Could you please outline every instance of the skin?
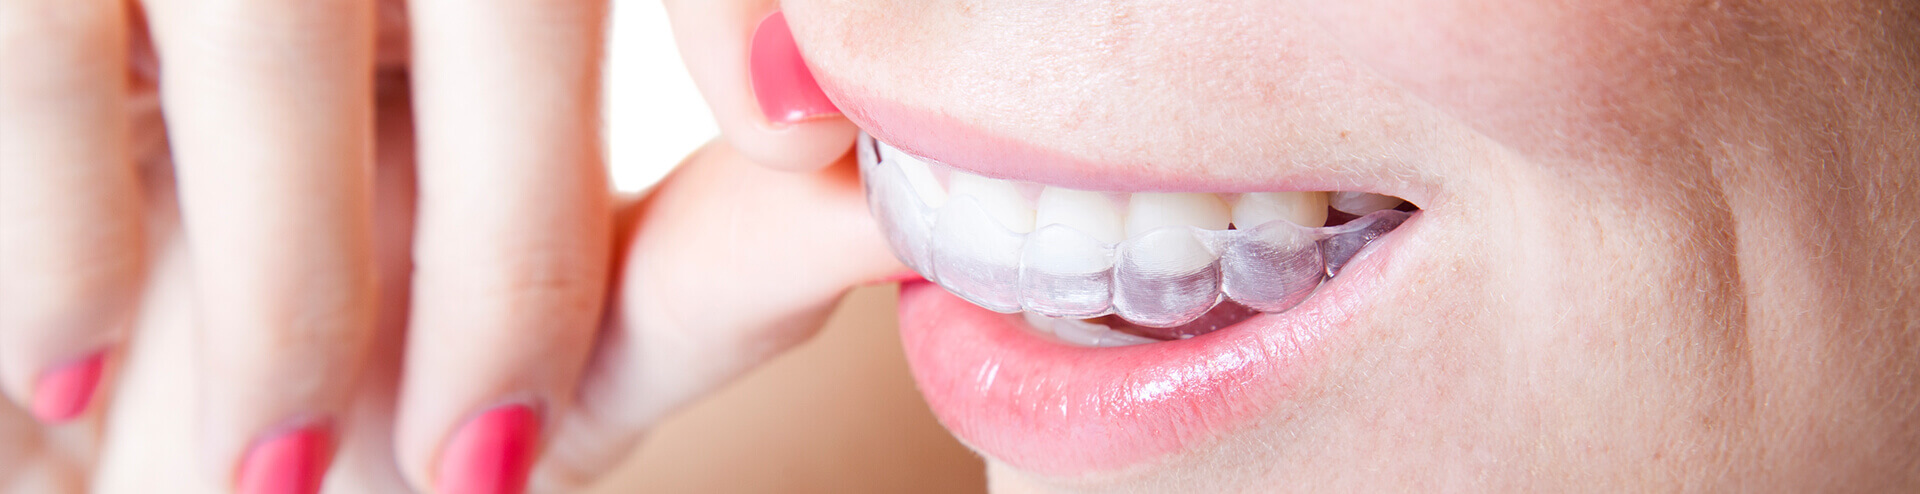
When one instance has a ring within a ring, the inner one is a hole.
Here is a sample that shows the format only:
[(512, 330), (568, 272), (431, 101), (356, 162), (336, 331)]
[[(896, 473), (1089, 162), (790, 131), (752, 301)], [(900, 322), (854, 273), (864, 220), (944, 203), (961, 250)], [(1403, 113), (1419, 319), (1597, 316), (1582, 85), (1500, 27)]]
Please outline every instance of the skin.
[[(332, 489), (375, 492), (430, 484), (434, 451), (469, 409), (515, 393), (554, 397), (535, 490), (584, 485), (623, 455), (656, 419), (808, 335), (845, 287), (894, 273), (844, 165), (828, 168), (852, 140), (847, 120), (827, 118), (782, 128), (759, 119), (741, 66), (752, 27), (776, 6), (785, 9), (807, 60), (841, 98), (882, 97), (1079, 158), (1078, 171), (1262, 181), (1309, 174), (1316, 167), (1390, 170), (1386, 179), (1329, 188), (1391, 191), (1420, 203), (1433, 229), (1408, 259), (1431, 270), (1408, 286), (1377, 295), (1361, 329), (1326, 349), (1329, 363), (1261, 417), (1188, 451), (1122, 470), (1042, 478), (988, 459), (997, 491), (1086, 490), (1913, 490), (1920, 481), (1920, 335), (1911, 212), (1916, 207), (1916, 13), (1912, 5), (1636, 5), (1618, 2), (1091, 2), (667, 1), (684, 53), (728, 140), (697, 154), (646, 202), (630, 204), (564, 187), (595, 187), (592, 91), (540, 78), (594, 73), (592, 39), (540, 35), (531, 18), (568, 33), (597, 33), (598, 3), (566, 2), (573, 15), (525, 16), (509, 1), (396, 23), (390, 3), (338, 2), (355, 13), (323, 22), (276, 2), (215, 17), (188, 1), (146, 1), (172, 92), (155, 95), (153, 60), (139, 53), (149, 20), (113, 1), (46, 23), (45, 10), (83, 3), (17, 0), (0, 20), (5, 128), (44, 131), (7, 141), (7, 204), (65, 212), (6, 224), (6, 290), (4, 388), (19, 403), (38, 369), (101, 343), (116, 348), (107, 393), (77, 424), (42, 426), (11, 405), (0, 406), (0, 483), (20, 491), (221, 491), (247, 442), (292, 415), (332, 413), (342, 437)], [(338, 314), (319, 362), (274, 357), (315, 354), (301, 333), (265, 338), (212, 374), (195, 368), (196, 331), (283, 330), (306, 313)], [(472, 322), (486, 331), (452, 332), (466, 309), (415, 305), (469, 284), (448, 278), (408, 279), (408, 263), (516, 289), (560, 296)], [(221, 172), (220, 165), (289, 161), (286, 167), (340, 183), (320, 195), (272, 194), (312, 177)], [(247, 397), (276, 384), (230, 380), (273, 372), (322, 377), (305, 396)], [(552, 354), (449, 352), (434, 339), (472, 336), (504, 353), (551, 340)], [(218, 57), (338, 64), (303, 79)], [(391, 90), (408, 81), (354, 75), (405, 67), (427, 101), (414, 105)], [(518, 182), (513, 155), (576, 165)], [(406, 194), (416, 190), (468, 190), (476, 211)], [(308, 110), (246, 103), (225, 88), (280, 102), (355, 101)], [(497, 262), (464, 271), (459, 252), (510, 245)], [(579, 272), (544, 280), (512, 270), (549, 261)], [(278, 238), (248, 221), (342, 242), (338, 246)], [(444, 144), (505, 131), (496, 153)], [(195, 72), (229, 69), (248, 82), (213, 88)], [(522, 35), (558, 46), (511, 43), (487, 53), (461, 50)], [(496, 84), (494, 97), (454, 94), (467, 79)], [(218, 207), (244, 192), (268, 197), (270, 207)], [(499, 173), (444, 173), (446, 164), (463, 160)], [(585, 220), (558, 233), (538, 213)], [(517, 328), (501, 321), (549, 321), (558, 312), (568, 323)], [(121, 60), (149, 80), (123, 87)], [(218, 146), (222, 130), (249, 132), (236, 146)], [(780, 245), (769, 252), (731, 252), (715, 246)], [(263, 22), (293, 23), (298, 30), (237, 29)], [(279, 43), (232, 42), (280, 32)], [(290, 123), (282, 130), (226, 117)], [(549, 119), (505, 118), (559, 108)]]
[[(846, 289), (900, 272), (874, 227), (847, 154), (856, 129), (837, 115), (776, 126), (757, 108), (747, 73), (750, 35), (779, 6), (773, 0), (665, 1), (692, 73), (726, 135), (691, 155), (644, 199), (616, 196), (606, 184), (599, 98), (606, 0), (452, 2), (349, 0), (321, 2), (0, 0), (0, 196), (0, 453), (0, 492), (227, 492), (242, 488), (243, 460), (289, 430), (310, 427), (329, 432), (327, 488), (339, 492), (429, 491), (444, 478), (493, 478), (441, 467), (445, 447), (477, 413), (500, 404), (527, 404), (539, 415), (528, 491), (574, 493), (615, 467), (661, 418), (812, 335)], [(63, 361), (105, 351), (103, 382), (80, 415), (52, 421), (28, 414), (41, 375)]]
[(1273, 2), (792, 0), (784, 4), (803, 52), (829, 91), (862, 126), (858, 105), (873, 98), (940, 115), (999, 137), (1054, 149), (1074, 159), (1054, 165), (1088, 176), (1126, 172), (1151, 179), (1281, 180), (1321, 166), (1387, 169), (1393, 179), (1343, 185), (1397, 192), (1421, 205), (1432, 230), (1407, 258), (1429, 270), (1407, 285), (1374, 295), (1356, 334), (1334, 339), (1322, 367), (1264, 415), (1193, 449), (1129, 468), (1061, 477), (1033, 475), (987, 456), (995, 491), (1439, 491), (1911, 490), (1920, 485), (1920, 267), (1910, 212), (1920, 205), (1920, 100), (1920, 8), (1895, 2), (1759, 3), (1452, 1)]

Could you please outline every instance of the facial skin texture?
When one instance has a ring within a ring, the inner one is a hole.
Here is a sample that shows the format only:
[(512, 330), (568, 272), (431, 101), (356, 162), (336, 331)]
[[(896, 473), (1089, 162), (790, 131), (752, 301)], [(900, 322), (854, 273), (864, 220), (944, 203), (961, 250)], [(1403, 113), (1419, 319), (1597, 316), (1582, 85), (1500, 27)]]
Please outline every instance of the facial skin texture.
[(1483, 0), (1317, 2), (788, 0), (783, 4), (803, 52), (829, 92), (863, 126), (862, 103), (880, 99), (1070, 156), (1050, 173), (1131, 177), (1160, 184), (1295, 183), (1319, 168), (1365, 170), (1375, 179), (1320, 188), (1387, 191), (1418, 202), (1435, 233), (1405, 247), (1426, 272), (1412, 283), (1374, 295), (1359, 333), (1335, 339), (1314, 376), (1255, 420), (1199, 447), (1134, 468), (1065, 478), (1035, 476), (989, 458), (993, 485), (1000, 491), (1541, 490), (1913, 490), (1920, 480), (1920, 249), (1912, 212), (1919, 210), (1920, 4), (1891, 2), (1680, 2)]

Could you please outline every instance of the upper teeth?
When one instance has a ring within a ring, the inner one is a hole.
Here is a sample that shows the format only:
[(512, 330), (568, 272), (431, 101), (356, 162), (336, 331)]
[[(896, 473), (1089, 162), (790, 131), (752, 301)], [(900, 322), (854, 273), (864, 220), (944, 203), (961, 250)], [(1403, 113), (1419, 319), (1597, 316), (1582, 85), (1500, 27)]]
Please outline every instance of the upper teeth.
[(1035, 222), (1035, 210), (1032, 202), (1023, 196), (1013, 182), (988, 178), (956, 171), (949, 176), (949, 196), (969, 196), (975, 199), (996, 223), (1016, 233), (1025, 233), (1033, 230)]
[(1217, 195), (1205, 193), (1136, 193), (1131, 195), (1128, 205), (1126, 224), (1129, 237), (1142, 235), (1154, 229), (1169, 226), (1190, 226), (1211, 230), (1226, 230), (1230, 224), (1232, 216), (1225, 202)]
[[(1226, 230), (1230, 224), (1244, 229), (1273, 221), (1285, 221), (1314, 228), (1325, 224), (1330, 195), (1325, 192), (1278, 192), (1235, 194), (1189, 193), (1111, 193), (1080, 190), (1056, 186), (1044, 186), (1035, 198), (1028, 199), (1017, 182), (991, 178), (948, 168), (944, 187), (931, 166), (924, 161), (880, 143), (879, 147), (887, 158), (897, 157), (907, 183), (928, 207), (939, 209), (953, 196), (972, 196), (997, 223), (1018, 234), (1051, 224), (1065, 224), (1111, 244), (1163, 226), (1190, 226), (1211, 230)], [(1359, 208), (1373, 208), (1362, 212), (1346, 209), (1341, 211), (1360, 214), (1398, 206), (1398, 199), (1364, 193), (1368, 197), (1348, 200)], [(1383, 199), (1396, 201), (1385, 205)]]
[[(909, 155), (863, 134), (859, 152), (872, 204), (901, 259), (930, 279), (976, 304), (1001, 312), (1027, 311), (1051, 317), (1084, 318), (1113, 314), (1142, 325), (1164, 327), (1190, 322), (1227, 296), (1253, 309), (1272, 312), (1288, 309), (1370, 240), (1400, 224), (1410, 213), (1386, 211), (1337, 227), (1324, 227), (1329, 208), (1362, 214), (1394, 208), (1400, 200), (1382, 195), (1293, 191), (1234, 194), (1088, 191), (990, 178), (949, 168)], [(1339, 248), (1324, 252), (1330, 241)]]
[(1395, 208), (1403, 202), (1401, 199), (1389, 196), (1360, 192), (1343, 191), (1331, 193), (1328, 201), (1333, 208), (1343, 212), (1355, 215), (1366, 215), (1377, 211)]
[(1325, 224), (1329, 199), (1328, 192), (1266, 192), (1240, 194), (1232, 209), (1232, 222), (1237, 225), (1253, 226), (1282, 220), (1305, 226), (1317, 226)]
[[(928, 164), (912, 156), (899, 153), (889, 158), (893, 158), (902, 171), (906, 180), (918, 197), (930, 207), (938, 208), (945, 204), (947, 193), (941, 185)], [(866, 145), (862, 146), (863, 150), (867, 149)]]
[(1125, 222), (1120, 211), (1113, 204), (1112, 200), (1102, 193), (1077, 190), (1061, 187), (1047, 187), (1040, 193), (1036, 202), (1036, 224), (1043, 226), (1057, 224), (1075, 229), (1105, 243), (1118, 243), (1126, 238)]

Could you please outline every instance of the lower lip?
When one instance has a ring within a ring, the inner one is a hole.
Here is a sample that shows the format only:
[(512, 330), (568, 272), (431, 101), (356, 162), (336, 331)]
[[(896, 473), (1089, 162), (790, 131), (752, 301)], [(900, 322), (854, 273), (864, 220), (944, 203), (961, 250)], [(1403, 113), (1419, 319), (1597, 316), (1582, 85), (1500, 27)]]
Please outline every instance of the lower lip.
[(1377, 242), (1359, 259), (1301, 305), (1285, 313), (1261, 315), (1228, 328), (1191, 339), (1116, 348), (1075, 347), (1038, 337), (1026, 328), (1018, 315), (1000, 314), (974, 306), (925, 281), (902, 285), (899, 312), (903, 343), (916, 382), (940, 421), (969, 446), (1011, 467), (1034, 474), (1063, 477), (1122, 470), (1203, 445), (1296, 396), (1336, 340), (1354, 334), (1353, 317), (1381, 295), (1396, 269), (1396, 253), (1426, 222), (1420, 214)]

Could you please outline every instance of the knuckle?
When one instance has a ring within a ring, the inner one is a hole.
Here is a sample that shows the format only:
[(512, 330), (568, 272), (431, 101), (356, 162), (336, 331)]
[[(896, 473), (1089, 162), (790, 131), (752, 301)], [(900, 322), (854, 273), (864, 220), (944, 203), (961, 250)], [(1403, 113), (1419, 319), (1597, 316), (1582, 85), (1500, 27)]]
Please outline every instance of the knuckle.
[(10, 274), (0, 281), (0, 326), (31, 328), (62, 328), (108, 330), (117, 316), (135, 297), (142, 272), (143, 257), (137, 248), (96, 250), (80, 250), (91, 255), (67, 256), (21, 255), (10, 253), (4, 264)]
[[(217, 334), (223, 335), (214, 352), (226, 360), (289, 367), (322, 366), (364, 349), (373, 336), (377, 303), (373, 287), (355, 285), (282, 293), (266, 298), (231, 298), (234, 303), (217, 305), (209, 323), (217, 326)], [(306, 355), (311, 361), (282, 361), (289, 355)]]
[(536, 305), (542, 305), (562, 310), (586, 310), (597, 297), (599, 281), (578, 268), (551, 266), (523, 266), (519, 269), (511, 269), (495, 286), (495, 296)]
[(284, 333), (290, 344), (323, 344), (329, 341), (353, 342), (371, 332), (375, 303), (372, 286), (356, 286), (334, 291), (327, 296), (316, 299), (311, 298), (289, 317)]
[(589, 310), (598, 307), (605, 276), (576, 256), (547, 252), (522, 252), (511, 256), (483, 256), (479, 258), (420, 267), (416, 274), (431, 280), (427, 286), (433, 296), (465, 301), (459, 307), (494, 307), (508, 315), (548, 315)]

